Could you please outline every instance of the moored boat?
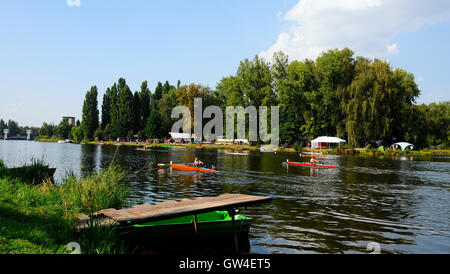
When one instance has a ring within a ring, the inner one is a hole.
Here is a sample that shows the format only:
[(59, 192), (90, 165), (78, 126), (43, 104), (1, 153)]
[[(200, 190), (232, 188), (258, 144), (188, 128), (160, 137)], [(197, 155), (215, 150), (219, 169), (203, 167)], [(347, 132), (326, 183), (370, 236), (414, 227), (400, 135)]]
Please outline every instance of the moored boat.
[(143, 151), (147, 151), (152, 150), (150, 148), (146, 147), (138, 147), (140, 148), (136, 148), (136, 150)]
[[(119, 231), (121, 236), (129, 240), (136, 240), (143, 241), (148, 240), (153, 242), (156, 240), (161, 241), (174, 240), (174, 238), (186, 240), (191, 237), (213, 238), (230, 237), (233, 235), (233, 228), (232, 219), (227, 211), (215, 211), (205, 213), (197, 214), (194, 221), (194, 216), (186, 216), (158, 221), (154, 221), (145, 223), (119, 227)], [(251, 223), (251, 218), (240, 215), (235, 215), (234, 219), (236, 231), (242, 236), (248, 236)]]
[(228, 152), (228, 151), (224, 153), (231, 155), (236, 155), (247, 156), (250, 154), (247, 152)]

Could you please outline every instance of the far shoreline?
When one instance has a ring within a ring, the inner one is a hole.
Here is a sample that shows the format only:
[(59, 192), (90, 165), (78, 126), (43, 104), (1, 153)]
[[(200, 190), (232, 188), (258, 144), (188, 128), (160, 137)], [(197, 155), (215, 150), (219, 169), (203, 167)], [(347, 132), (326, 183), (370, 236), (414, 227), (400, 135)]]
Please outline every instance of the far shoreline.
[[(387, 149), (382, 151), (372, 148), (353, 148), (345, 146), (342, 146), (337, 148), (317, 149), (312, 149), (308, 147), (302, 147), (299, 151), (292, 147), (287, 148), (279, 147), (276, 152), (296, 153), (297, 154), (304, 152), (316, 152), (328, 155), (345, 155), (378, 156), (402, 156), (409, 157), (414, 156), (418, 157), (429, 156), (450, 156), (450, 148), (426, 148), (419, 150), (409, 151), (395, 150)], [(93, 141), (81, 143), (81, 144), (100, 145), (104, 145), (121, 146), (121, 145), (137, 147), (141, 147), (145, 146), (150, 147), (164, 147), (173, 146), (186, 148), (205, 149), (214, 149), (237, 150), (259, 151), (262, 146), (254, 145), (224, 144), (205, 144), (183, 143), (157, 143), (135, 142), (121, 142), (107, 141), (103, 142)], [(41, 142), (51, 142), (56, 143), (61, 140), (57, 138), (36, 138), (32, 141)]]

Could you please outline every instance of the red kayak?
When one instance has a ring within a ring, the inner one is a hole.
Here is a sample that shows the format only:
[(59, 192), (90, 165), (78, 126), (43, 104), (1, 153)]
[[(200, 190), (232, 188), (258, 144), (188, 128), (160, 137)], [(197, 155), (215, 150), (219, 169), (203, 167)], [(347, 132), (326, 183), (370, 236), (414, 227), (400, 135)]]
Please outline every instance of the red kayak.
[(327, 165), (315, 164), (305, 163), (295, 162), (291, 162), (287, 161), (286, 163), (289, 165), (299, 166), (314, 167), (319, 167), (334, 168), (338, 168), (335, 166)]
[(171, 168), (180, 170), (190, 172), (211, 172), (216, 173), (219, 171), (210, 169), (205, 168), (190, 166), (191, 165), (175, 164), (170, 164), (170, 166)]

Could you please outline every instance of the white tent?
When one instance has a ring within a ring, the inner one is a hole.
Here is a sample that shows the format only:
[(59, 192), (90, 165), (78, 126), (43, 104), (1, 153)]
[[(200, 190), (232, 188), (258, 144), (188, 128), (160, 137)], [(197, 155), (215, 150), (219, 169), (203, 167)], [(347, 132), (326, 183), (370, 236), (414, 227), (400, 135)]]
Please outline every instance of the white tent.
[(399, 143), (394, 143), (391, 147), (391, 149), (396, 149), (400, 148), (402, 150), (409, 149), (413, 150), (415, 149), (414, 145), (411, 144), (406, 142), (397, 142)]
[(186, 141), (191, 141), (189, 140), (194, 139), (196, 138), (195, 134), (185, 133), (169, 132), (170, 136), (178, 142), (182, 140), (182, 139)]
[(216, 142), (221, 143), (225, 143), (229, 144), (236, 143), (249, 144), (249, 140), (247, 139), (224, 139), (224, 137), (222, 136), (217, 136), (216, 138)]
[(346, 143), (346, 141), (342, 139), (335, 137), (321, 136), (311, 141), (311, 147), (312, 149), (325, 148), (330, 146), (330, 144), (335, 144), (339, 145), (342, 143)]

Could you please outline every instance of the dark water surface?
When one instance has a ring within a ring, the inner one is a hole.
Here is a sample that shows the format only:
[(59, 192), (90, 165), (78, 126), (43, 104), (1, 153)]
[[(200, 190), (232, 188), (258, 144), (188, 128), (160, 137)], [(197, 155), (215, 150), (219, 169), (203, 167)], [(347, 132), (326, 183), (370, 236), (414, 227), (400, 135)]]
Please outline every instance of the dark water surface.
[[(178, 199), (202, 196), (215, 196), (226, 192), (273, 196), (273, 202), (241, 210), (242, 214), (253, 218), (250, 234), (251, 253), (369, 253), (366, 249), (369, 242), (375, 242), (380, 245), (382, 253), (450, 253), (450, 194), (450, 157), (431, 157), (418, 160), (407, 158), (387, 159), (346, 156), (333, 156), (323, 160), (326, 164), (337, 165), (337, 169), (314, 169), (302, 167), (283, 167), (282, 162), (287, 160), (307, 162), (307, 158), (302, 159), (294, 154), (252, 153), (248, 156), (226, 155), (224, 151), (169, 148), (156, 148), (150, 151), (138, 151), (131, 147), (125, 147), (28, 142), (22, 141), (0, 141), (0, 156), (10, 167), (28, 163), (32, 157), (42, 159), (58, 169), (55, 176), (59, 181), (68, 170), (83, 175), (107, 166), (114, 157), (116, 162), (130, 171), (132, 192), (130, 199), (132, 204), (161, 202), (170, 199)], [(215, 174), (195, 174), (156, 168), (156, 163), (191, 162), (195, 156), (222, 172)]]

